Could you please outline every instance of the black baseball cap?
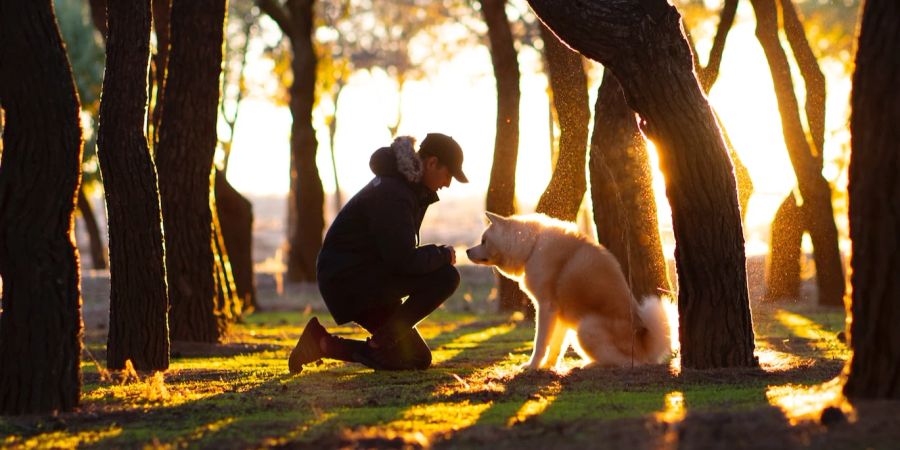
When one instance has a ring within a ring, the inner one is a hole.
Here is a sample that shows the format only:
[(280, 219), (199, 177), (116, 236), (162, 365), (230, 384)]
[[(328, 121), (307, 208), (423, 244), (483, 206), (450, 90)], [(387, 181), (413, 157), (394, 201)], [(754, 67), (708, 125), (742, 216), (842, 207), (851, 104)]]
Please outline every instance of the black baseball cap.
[(421, 143), (419, 150), (420, 157), (435, 156), (444, 165), (449, 169), (453, 177), (462, 183), (468, 183), (468, 180), (462, 170), (463, 154), (461, 147), (452, 137), (439, 133), (429, 133)]

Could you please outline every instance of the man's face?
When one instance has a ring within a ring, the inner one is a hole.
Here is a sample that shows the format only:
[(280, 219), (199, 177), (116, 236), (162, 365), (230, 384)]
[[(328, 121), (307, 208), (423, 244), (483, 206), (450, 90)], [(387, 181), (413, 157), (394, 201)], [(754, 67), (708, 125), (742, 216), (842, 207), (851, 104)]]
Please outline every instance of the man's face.
[(425, 186), (429, 189), (436, 192), (442, 188), (451, 186), (452, 176), (448, 167), (444, 165), (435, 156), (427, 156), (423, 162), (423, 172), (422, 181)]

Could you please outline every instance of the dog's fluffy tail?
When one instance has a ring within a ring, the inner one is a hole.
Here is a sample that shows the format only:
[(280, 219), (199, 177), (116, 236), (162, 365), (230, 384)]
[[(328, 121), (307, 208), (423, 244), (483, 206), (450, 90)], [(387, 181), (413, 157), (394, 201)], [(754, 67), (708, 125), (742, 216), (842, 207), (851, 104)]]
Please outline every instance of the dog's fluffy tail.
[(643, 340), (643, 346), (649, 363), (660, 363), (672, 354), (672, 331), (670, 325), (670, 320), (672, 314), (678, 314), (663, 303), (672, 303), (666, 298), (660, 298), (656, 296), (648, 296), (643, 298), (643, 302), (638, 307), (637, 311), (647, 330)]

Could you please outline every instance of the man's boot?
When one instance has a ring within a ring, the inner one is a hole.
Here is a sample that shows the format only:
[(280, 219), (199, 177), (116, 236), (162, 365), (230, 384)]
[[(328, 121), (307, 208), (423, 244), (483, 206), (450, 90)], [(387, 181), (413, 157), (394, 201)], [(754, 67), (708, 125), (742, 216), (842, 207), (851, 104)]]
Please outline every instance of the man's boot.
[(296, 345), (292, 351), (288, 360), (289, 373), (296, 374), (302, 371), (303, 365), (314, 362), (325, 356), (321, 346), (322, 338), (330, 336), (326, 329), (321, 325), (316, 317), (312, 317), (306, 325)]

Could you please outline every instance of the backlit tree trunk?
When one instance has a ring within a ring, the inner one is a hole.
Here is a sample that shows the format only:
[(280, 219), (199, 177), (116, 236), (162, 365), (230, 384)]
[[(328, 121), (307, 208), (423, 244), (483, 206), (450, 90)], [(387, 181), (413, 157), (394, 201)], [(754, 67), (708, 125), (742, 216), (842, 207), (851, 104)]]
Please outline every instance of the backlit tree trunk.
[(107, 61), (100, 112), (98, 154), (107, 205), (111, 265), (110, 324), (107, 345), (107, 366), (112, 369), (124, 369), (126, 360), (131, 360), (137, 370), (165, 370), (169, 363), (168, 309), (164, 241), (161, 226), (160, 201), (156, 171), (144, 132), (144, 118), (147, 106), (147, 82), (151, 16), (149, 0), (130, 3), (111, 2), (108, 11)]
[(838, 239), (831, 199), (830, 186), (821, 173), (821, 166), (813, 155), (801, 122), (787, 57), (779, 41), (775, 0), (751, 0), (757, 19), (756, 35), (763, 48), (770, 68), (782, 122), (783, 132), (790, 159), (797, 177), (799, 190), (803, 201), (805, 227), (809, 230), (815, 253), (816, 269), (819, 303), (827, 305), (843, 305), (845, 283), (838, 245)]
[(572, 2), (564, 0), (528, 0), (537, 15), (566, 43), (584, 55), (604, 64), (620, 82), (629, 105), (640, 115), (642, 132), (656, 143), (671, 208), (676, 245), (675, 254), (679, 288), (679, 324), (683, 367), (694, 368), (756, 366), (748, 297), (742, 228), (733, 169), (717, 122), (695, 75), (689, 46), (682, 32), (680, 14), (664, 0), (600, 0)]
[(80, 358), (82, 333), (80, 279), (78, 255), (73, 236), (75, 199), (81, 178), (82, 136), (79, 124), (79, 101), (50, 0), (17, 1), (0, 0), (0, 104), (4, 110), (3, 149), (0, 165), (0, 276), (3, 284), (0, 313), (0, 414), (33, 414), (72, 410), (78, 405), (81, 388)]
[(225, 12), (225, 0), (173, 0), (171, 28), (172, 44), (165, 85), (165, 94), (156, 156), (166, 241), (166, 262), (171, 309), (170, 314), (170, 336), (173, 341), (219, 342), (227, 325), (228, 308), (217, 307), (217, 291), (212, 235), (212, 212), (210, 206), (211, 173), (216, 142), (216, 124)]
[[(735, 18), (738, 0), (725, 0), (720, 13), (720, 18), (705, 67), (700, 64), (698, 52), (688, 34), (688, 40), (692, 47), (694, 58), (695, 71), (703, 89), (708, 95), (718, 76), (727, 38)], [(733, 163), (737, 185), (742, 221), (746, 216), (747, 207), (754, 188), (749, 172), (737, 153), (721, 120), (716, 113), (717, 119), (731, 159)]]
[(797, 299), (799, 295), (801, 268), (800, 263), (802, 238), (804, 233), (802, 215), (804, 210), (798, 205), (793, 191), (788, 194), (777, 210), (771, 226), (770, 251), (766, 267), (766, 284), (765, 299), (769, 300), (786, 299)]
[(224, 174), (217, 171), (215, 182), (215, 193), (223, 240), (230, 261), (238, 296), (241, 301), (243, 313), (249, 313), (258, 308), (256, 296), (252, 254), (253, 236), (252, 237), (253, 220), (252, 203), (242, 195), (229, 184)]
[(77, 202), (77, 208), (80, 212), (89, 236), (89, 246), (93, 268), (99, 270), (103, 270), (108, 268), (105, 248), (100, 234), (99, 227), (90, 202), (85, 194), (82, 186), (78, 191)]
[(288, 231), (287, 278), (291, 281), (316, 281), (316, 259), (321, 246), (324, 227), (324, 191), (316, 163), (317, 142), (312, 122), (317, 61), (312, 39), (314, 16), (314, 0), (287, 0), (283, 7), (278, 0), (258, 0), (261, 9), (275, 21), (289, 41), (293, 52), (292, 61), (293, 81), (289, 88), (290, 108), (293, 119), (291, 133), (291, 145), (290, 188), (288, 202)]
[(605, 71), (596, 101), (594, 127), (591, 141), (590, 172), (594, 220), (597, 228), (598, 240), (616, 256), (637, 300), (652, 295), (658, 296), (671, 291), (660, 239), (656, 204), (652, 184), (652, 176), (645, 142), (638, 129), (635, 113), (627, 104), (618, 81), (609, 71)]
[(580, 55), (566, 47), (548, 28), (540, 26), (549, 81), (552, 91), (552, 97), (559, 121), (560, 131), (559, 155), (549, 184), (541, 196), (536, 207), (537, 212), (568, 221), (575, 221), (586, 189), (585, 169), (590, 113), (587, 86), (587, 79)]
[(853, 350), (843, 394), (851, 398), (900, 398), (900, 312), (900, 209), (898, 203), (900, 188), (900, 97), (896, 88), (900, 83), (900, 4), (894, 0), (868, 0), (864, 3), (853, 79), (851, 129), (851, 156), (849, 172), (850, 220), (850, 234), (852, 241), (852, 299), (850, 309), (850, 343)]
[[(497, 106), (496, 129), (492, 167), (486, 200), (486, 210), (506, 217), (516, 213), (515, 187), (519, 132), (520, 73), (517, 59), (517, 55), (505, 9), (506, 0), (481, 0), (482, 15), (487, 26), (492, 63), (497, 89)], [(519, 289), (516, 283), (498, 274), (499, 289), (498, 290), (500, 311), (528, 311), (528, 302), (526, 296)]]

